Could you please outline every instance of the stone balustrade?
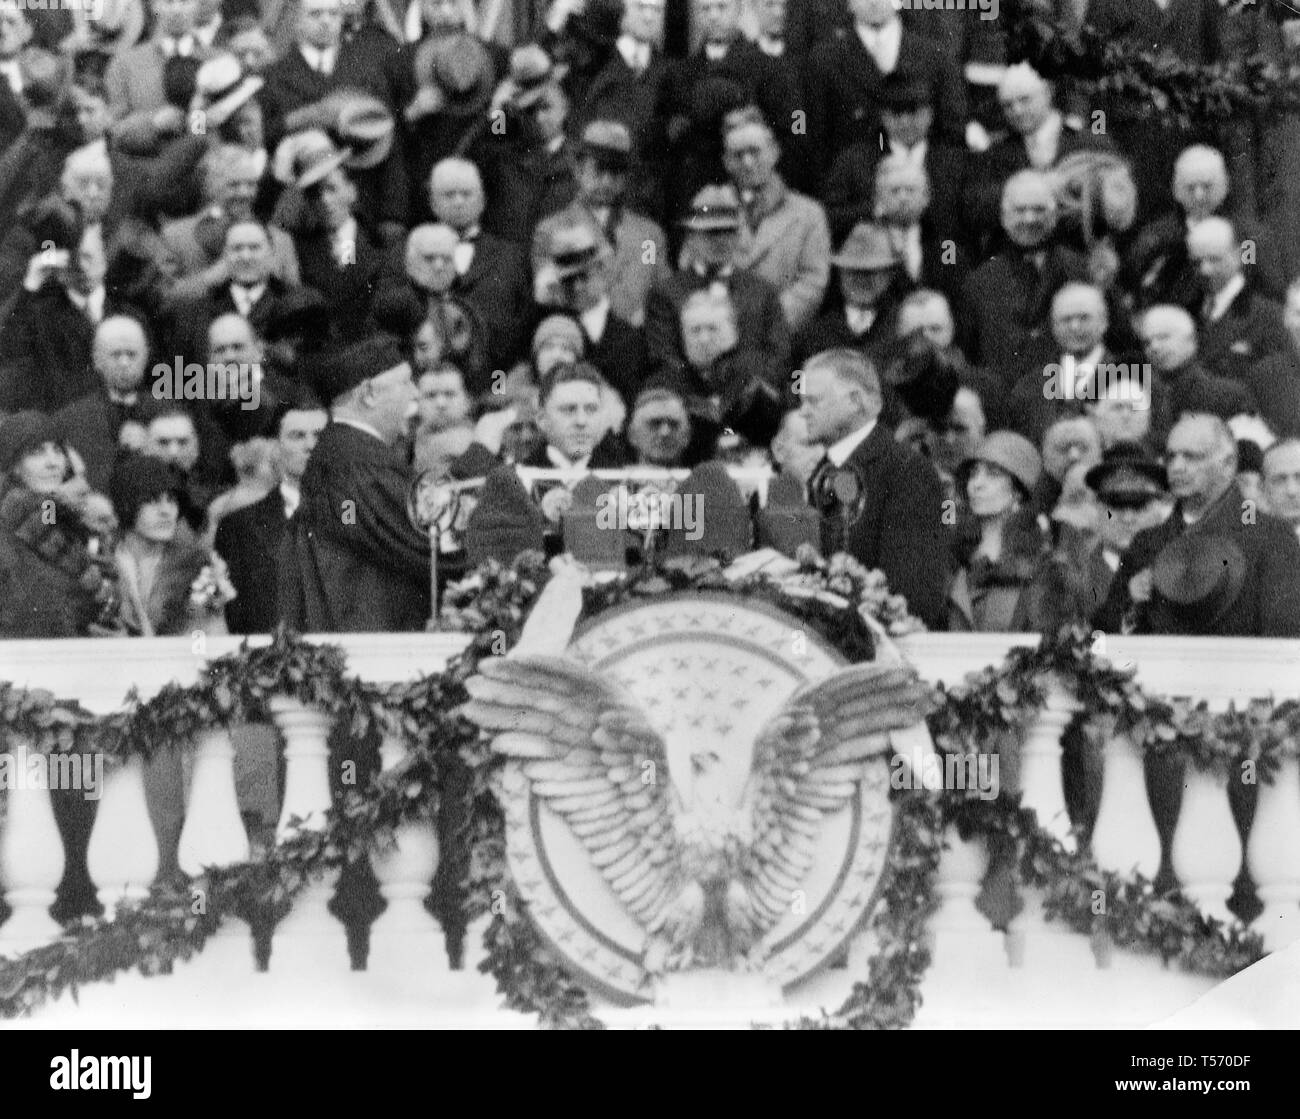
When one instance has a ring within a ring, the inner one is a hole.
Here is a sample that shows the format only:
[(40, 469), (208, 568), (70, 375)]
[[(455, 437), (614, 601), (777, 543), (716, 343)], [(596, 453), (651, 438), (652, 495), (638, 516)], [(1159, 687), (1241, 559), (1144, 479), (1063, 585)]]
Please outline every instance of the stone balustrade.
[[(336, 884), (330, 875), (308, 885), (273, 933), (269, 967), (257, 969), (249, 926), (230, 920), (199, 957), (165, 978), (127, 977), (81, 990), (79, 1006), (64, 997), (38, 1014), (45, 1024), (386, 1024), (527, 1025), (527, 1020), (501, 1009), (490, 978), (476, 971), (481, 951), (472, 929), (463, 970), (451, 971), (438, 925), (425, 905), (440, 854), (433, 826), (411, 823), (398, 830), (393, 846), (376, 855), (372, 868), (386, 909), (371, 925), (364, 971), (350, 968), (346, 929), (329, 908)], [(1066, 845), (1085, 842), (1101, 866), (1122, 874), (1166, 875), (1211, 914), (1230, 919), (1227, 901), (1247, 869), (1258, 912), (1252, 924), (1273, 951), (1300, 938), (1300, 765), (1292, 758), (1235, 818), (1225, 781), (1188, 771), (1159, 774), (1122, 735), (1097, 744), (1090, 828), (1072, 828), (1061, 741), (1075, 704), (1063, 687), (1052, 687), (1044, 710), (1028, 730), (1012, 770), (1024, 801)], [(1154, 958), (1098, 950), (1093, 942), (1044, 919), (1037, 892), (1021, 887), (1010, 920), (995, 928), (981, 899), (996, 860), (986, 843), (951, 835), (937, 875), (938, 909), (929, 926), (935, 960), (926, 978), (918, 1026), (1011, 1023), (1026, 1025), (1133, 1025), (1158, 1021), (1212, 988), (1214, 981), (1163, 968)], [(114, 711), (132, 685), (146, 697), (169, 681), (192, 682), (206, 659), (232, 651), (239, 641), (213, 638), (199, 655), (188, 640), (15, 642), (0, 644), (0, 678), (77, 699), (92, 712)], [(1105, 652), (1116, 665), (1135, 664), (1139, 680), (1153, 693), (1207, 700), (1212, 709), (1300, 693), (1300, 642), (1111, 638)], [(0, 926), (0, 954), (20, 954), (59, 935), (49, 910), (68, 862), (48, 791), (11, 790), (0, 845), (0, 885), (10, 916)], [(197, 740), (177, 861), (200, 897), (203, 871), (247, 859), (251, 840), (236, 792), (236, 734), (212, 728)], [(89, 844), (87, 866), (107, 916), (122, 902), (142, 897), (158, 872), (160, 855), (146, 806), (143, 762), (110, 767)], [(329, 720), (320, 712), (285, 698), (271, 704), (285, 765), (277, 837), (319, 827), (331, 801)], [(350, 670), (367, 679), (394, 683), (437, 670), (464, 645), (464, 637), (445, 634), (323, 637), (345, 649)], [(934, 635), (909, 636), (900, 645), (925, 678), (953, 684), (969, 672), (1000, 662), (1010, 645), (1034, 642), (1028, 635)], [(838, 1004), (857, 974), (839, 966), (787, 993), (790, 1012)], [(387, 737), (379, 750), (384, 769), (400, 764), (406, 746)], [(602, 1008), (612, 1024), (635, 1024), (644, 1012)], [(864, 934), (847, 954), (859, 967), (871, 949)]]

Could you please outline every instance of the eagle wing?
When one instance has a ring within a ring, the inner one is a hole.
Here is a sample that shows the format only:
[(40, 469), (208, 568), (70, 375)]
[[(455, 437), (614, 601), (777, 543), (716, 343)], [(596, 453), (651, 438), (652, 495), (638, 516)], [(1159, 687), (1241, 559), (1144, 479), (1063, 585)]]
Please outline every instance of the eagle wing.
[(849, 667), (822, 681), (801, 687), (761, 732), (755, 743), (754, 769), (746, 793), (753, 839), (740, 858), (739, 889), (728, 892), (728, 917), (733, 924), (757, 940), (771, 930), (788, 911), (814, 860), (822, 818), (847, 804), (855, 792), (864, 761), (890, 749), (890, 732), (912, 726), (928, 713), (931, 692), (910, 666), (866, 664)]
[(665, 743), (629, 695), (585, 668), (558, 656), (517, 655), (481, 660), (478, 675), (466, 682), (472, 699), (462, 710), (466, 717), (493, 735), (493, 749), (521, 766), (533, 792), (566, 821), (627, 911), (645, 927), (653, 927), (680, 887), (681, 844), (674, 827)]

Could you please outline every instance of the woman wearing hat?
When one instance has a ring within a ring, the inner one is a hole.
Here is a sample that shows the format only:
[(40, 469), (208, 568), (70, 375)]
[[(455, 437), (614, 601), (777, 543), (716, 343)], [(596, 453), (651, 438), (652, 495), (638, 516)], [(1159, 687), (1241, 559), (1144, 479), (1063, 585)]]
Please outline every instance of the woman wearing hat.
[(0, 638), (49, 638), (113, 634), (117, 607), (112, 565), (103, 558), (104, 542), (83, 517), (90, 511), (89, 489), (75, 472), (71, 454), (57, 436), (50, 418), (38, 412), (20, 412), (0, 420), (0, 587)]
[(1031, 497), (1041, 472), (1041, 459), (1030, 442), (1016, 433), (1001, 431), (988, 434), (971, 458), (963, 462), (958, 472), (959, 494), (966, 499), (971, 524), (956, 548), (959, 567), (949, 592), (949, 630), (997, 632), (1038, 632), (1044, 619), (1042, 582), (1048, 554), (1048, 542), (1030, 508)]
[(166, 636), (188, 633), (197, 628), (213, 634), (226, 633), (222, 610), (234, 596), (221, 559), (196, 540), (180, 516), (186, 492), (181, 477), (168, 463), (148, 455), (136, 455), (119, 463), (109, 488), (122, 535), (114, 554), (122, 600), (122, 619), (130, 634), (141, 636)]

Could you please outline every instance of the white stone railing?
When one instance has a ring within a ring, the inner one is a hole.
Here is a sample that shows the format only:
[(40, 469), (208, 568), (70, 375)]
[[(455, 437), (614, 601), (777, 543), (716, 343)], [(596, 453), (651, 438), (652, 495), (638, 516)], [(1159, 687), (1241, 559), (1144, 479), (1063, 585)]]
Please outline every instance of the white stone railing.
[[(129, 978), (82, 989), (77, 1007), (65, 997), (43, 1012), (41, 1021), (84, 1025), (173, 1024), (525, 1024), (500, 1008), (490, 980), (475, 970), (479, 949), (472, 929), (462, 972), (450, 971), (437, 922), (424, 907), (439, 855), (433, 829), (412, 824), (400, 830), (397, 849), (375, 859), (374, 871), (388, 908), (372, 926), (366, 971), (350, 972), (344, 927), (326, 908), (335, 884), (328, 877), (306, 888), (275, 932), (269, 970), (255, 971), (248, 927), (231, 920), (199, 957), (166, 979)], [(918, 1024), (1130, 1025), (1161, 1020), (1215, 984), (1118, 951), (1098, 960), (1088, 939), (1044, 921), (1036, 891), (1020, 890), (1021, 910), (1006, 931), (996, 930), (976, 905), (990, 857), (982, 842), (963, 842), (954, 835), (940, 867), (938, 911), (930, 926), (935, 950)], [(1292, 759), (1260, 794), (1244, 846), (1230, 811), (1226, 787), (1189, 770), (1167, 854), (1183, 889), (1209, 912), (1227, 917), (1225, 902), (1244, 860), (1265, 910), (1254, 923), (1271, 950), (1300, 938), (1300, 769)], [(146, 698), (168, 682), (193, 683), (205, 661), (237, 649), (239, 640), (219, 638), (196, 654), (189, 639), (8, 642), (0, 645), (0, 677), (22, 686), (46, 688), (101, 714), (117, 709), (132, 685)], [(1300, 694), (1300, 641), (1110, 638), (1106, 653), (1116, 665), (1135, 664), (1140, 682), (1154, 694), (1204, 699), (1211, 708)], [(47, 792), (8, 792), (7, 824), (0, 838), (0, 886), (12, 914), (0, 928), (0, 954), (15, 954), (47, 942), (60, 931), (48, 913), (66, 861)], [(104, 790), (89, 848), (88, 866), (106, 911), (145, 892), (158, 870), (158, 847), (146, 812), (142, 763), (116, 769)], [(248, 858), (249, 840), (236, 798), (231, 733), (213, 729), (194, 744), (195, 761), (179, 849), (180, 867), (189, 874)], [(1100, 805), (1090, 841), (1093, 856), (1107, 869), (1155, 877), (1162, 855), (1142, 758), (1120, 737), (1105, 745)], [(291, 700), (274, 702), (272, 716), (283, 743), (285, 775), (278, 836), (291, 827), (319, 827), (330, 802), (326, 716)], [(1055, 688), (1020, 750), (1018, 786), (1043, 823), (1072, 845), (1063, 792), (1061, 735), (1073, 711), (1066, 691)], [(397, 682), (440, 669), (465, 643), (459, 635), (327, 636), (346, 651), (350, 671), (370, 681)], [(903, 649), (926, 679), (954, 684), (970, 671), (1000, 663), (1010, 645), (1035, 642), (1032, 636), (935, 634), (905, 638)], [(834, 1007), (861, 971), (872, 944), (864, 934), (850, 947), (849, 970), (834, 967), (789, 995), (792, 1008)], [(385, 739), (380, 760), (385, 769), (400, 763), (404, 746)], [(606, 1010), (614, 1023), (637, 1022), (639, 1012)]]

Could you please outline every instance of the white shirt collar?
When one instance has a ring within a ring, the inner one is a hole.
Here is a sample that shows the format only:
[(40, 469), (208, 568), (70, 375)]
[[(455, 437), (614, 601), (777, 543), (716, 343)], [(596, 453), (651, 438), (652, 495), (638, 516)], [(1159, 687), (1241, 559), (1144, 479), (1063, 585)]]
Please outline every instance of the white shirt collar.
[(548, 459), (555, 468), (563, 470), (586, 468), (590, 459), (590, 452), (586, 455), (579, 459), (571, 460), (561, 451), (549, 443), (545, 450)]
[(873, 307), (859, 307), (846, 303), (845, 308), (846, 320), (851, 333), (856, 336), (864, 334), (873, 326), (878, 313), (877, 309)]
[(785, 41), (765, 34), (760, 34), (757, 40), (757, 44), (764, 53), (770, 57), (777, 58), (783, 57), (785, 50)]
[(909, 147), (900, 143), (890, 140), (889, 144), (891, 154), (906, 161), (909, 166), (923, 168), (928, 149), (928, 143), (926, 139), (922, 139), (915, 144)]
[(323, 64), (327, 72), (331, 72), (334, 65), (336, 53), (335, 48), (319, 48), (303, 43), (299, 43), (299, 50), (310, 68), (317, 71), (321, 70)]
[(620, 54), (629, 68), (639, 71), (648, 66), (651, 56), (651, 48), (649, 44), (641, 41), (629, 34), (623, 34), (616, 40), (616, 46)]
[(606, 296), (593, 307), (582, 313), (579, 317), (589, 341), (597, 344), (603, 337), (607, 324), (611, 306), (610, 298)]
[(284, 502), (286, 517), (292, 517), (300, 502), (300, 488), (287, 480), (282, 480), (278, 488)]
[(1232, 302), (1245, 286), (1245, 280), (1244, 275), (1238, 273), (1217, 293), (1212, 296), (1210, 305), (1209, 318), (1211, 322), (1217, 322), (1227, 311)]
[(346, 425), (370, 435), (387, 445), (387, 442), (378, 430), (371, 425), (359, 420), (349, 417), (334, 415), (332, 419), (334, 423)]
[(223, 22), (222, 14), (218, 11), (208, 22), (195, 28), (194, 36), (203, 47), (210, 49)]
[(1059, 111), (1053, 110), (1036, 130), (1024, 137), (1026, 151), (1032, 165), (1039, 170), (1052, 165), (1059, 154), (1059, 146), (1063, 120)]
[(7, 80), (15, 96), (21, 96), (24, 88), (21, 68), (16, 58), (0, 61), (0, 72)]
[(349, 217), (344, 224), (331, 234), (331, 241), (336, 262), (342, 267), (354, 264), (358, 226), (355, 218)]
[(718, 44), (707, 41), (704, 45), (705, 54), (708, 60), (716, 62), (721, 60), (726, 57), (731, 44)]
[(867, 439), (875, 428), (877, 421), (873, 420), (867, 424), (829, 446), (827, 450), (827, 457), (834, 466), (841, 467), (861, 443)]
[(875, 59), (882, 72), (890, 73), (896, 68), (901, 47), (902, 25), (900, 19), (894, 18), (876, 30), (855, 22), (855, 30), (862, 44)]

